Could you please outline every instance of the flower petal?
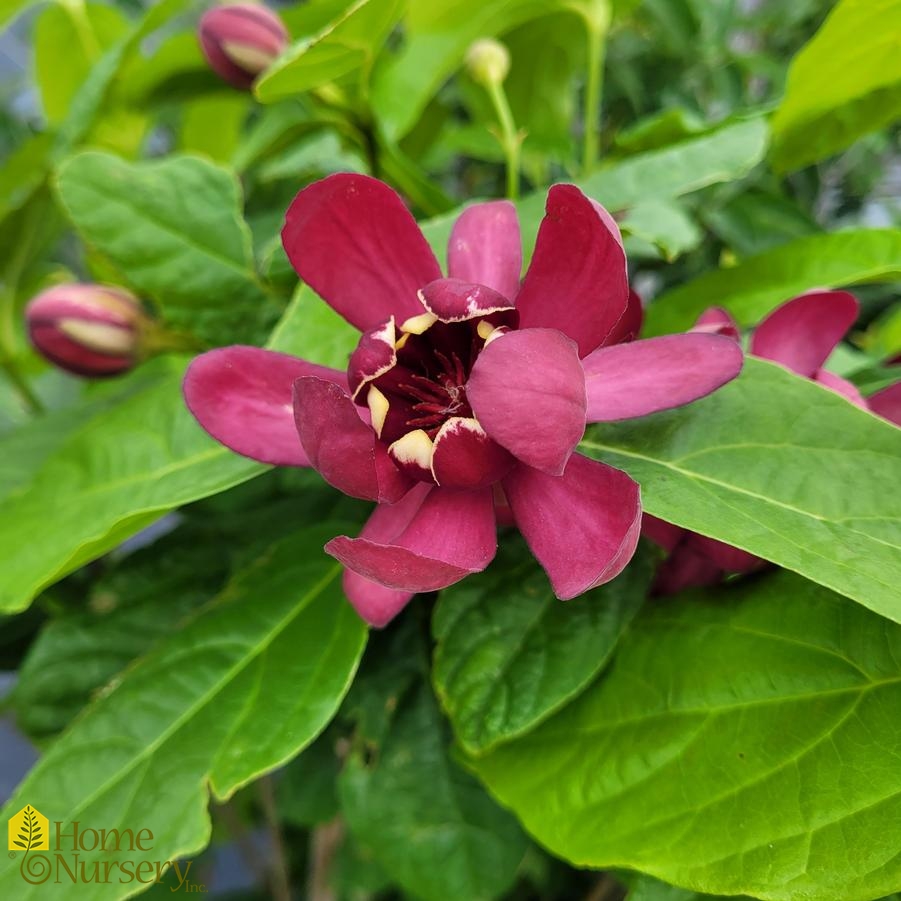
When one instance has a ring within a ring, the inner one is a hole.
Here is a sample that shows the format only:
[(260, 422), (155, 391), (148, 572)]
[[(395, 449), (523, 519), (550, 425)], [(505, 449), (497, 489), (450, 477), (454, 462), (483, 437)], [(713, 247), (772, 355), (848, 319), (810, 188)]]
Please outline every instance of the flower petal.
[(639, 336), (643, 321), (643, 309), (640, 297), (634, 290), (630, 289), (626, 310), (603, 342), (604, 346), (629, 342), (634, 340)]
[(757, 327), (750, 341), (749, 351), (752, 355), (776, 362), (805, 377), (811, 377), (823, 364), (854, 323), (858, 315), (859, 305), (855, 297), (845, 291), (813, 291), (801, 295), (783, 304), (767, 316)]
[(725, 336), (739, 341), (740, 334), (737, 324), (730, 314), (725, 309), (718, 307), (711, 307), (702, 313), (697, 320), (691, 330), (692, 332), (711, 333)]
[(557, 330), (535, 328), (503, 334), (487, 344), (476, 360), (466, 386), (467, 397), (477, 420), (492, 439), (528, 465), (555, 475), (562, 473), (571, 454), (584, 432), (586, 407), (585, 380), (575, 343)]
[(645, 511), (642, 516), (641, 533), (643, 537), (648, 539), (671, 554), (689, 533), (686, 529), (653, 516)]
[(461, 322), (495, 313), (514, 309), (511, 303), (502, 295), (495, 290), (484, 285), (466, 282), (455, 278), (437, 280), (425, 286), (419, 293), (420, 300), (428, 312), (432, 313), (441, 321), (446, 323)]
[(496, 535), (491, 488), (472, 491), (457, 491), (423, 485), (414, 487), (399, 503), (390, 506), (380, 505), (369, 521), (377, 520), (372, 530), (355, 539), (343, 535), (333, 539), (325, 546), (326, 551), (356, 573), (389, 588), (413, 592), (438, 590), (486, 567), (496, 552)]
[(742, 369), (743, 355), (738, 344), (731, 339), (718, 335), (688, 333), (647, 339), (598, 349), (583, 360), (588, 400), (587, 422), (612, 421), (636, 417), (686, 404), (710, 393), (737, 376)]
[(813, 377), (813, 380), (843, 396), (854, 404), (865, 409), (869, 409), (869, 405), (856, 386), (847, 380), (825, 369), (819, 369)]
[(478, 488), (492, 485), (505, 475), (515, 463), (515, 458), (490, 438), (475, 419), (466, 417), (452, 417), (443, 424), (435, 437), (432, 455), (431, 469), (436, 482), (440, 485), (451, 488)]
[(548, 327), (562, 331), (577, 342), (580, 356), (585, 356), (603, 343), (614, 330), (627, 308), (629, 293), (625, 256), (616, 226), (611, 217), (573, 185), (555, 185), (549, 190), (545, 216), (540, 227), (532, 260), (516, 301), (521, 328)]
[(522, 248), (519, 224), (515, 206), (507, 200), (470, 205), (457, 219), (453, 227), (448, 246), (448, 270), (451, 277), (465, 281), (485, 285), (493, 289), (511, 301), (516, 297), (519, 287), (522, 264)]
[(346, 596), (362, 619), (372, 626), (380, 628), (388, 624), (407, 604), (415, 596), (415, 592), (401, 591), (391, 589), (365, 578), (354, 572), (346, 569), (343, 575), (343, 588)]
[(441, 276), (440, 267), (414, 219), (399, 196), (382, 182), (364, 175), (339, 173), (312, 184), (298, 194), (288, 210), (282, 238), (287, 255), (300, 277), (349, 322), (363, 331), (374, 328), (394, 314), (399, 322), (423, 312), (415, 294), (419, 288)]
[(348, 379), (353, 398), (356, 399), (361, 389), (372, 381), (391, 369), (397, 362), (395, 342), (396, 333), (394, 317), (390, 317), (388, 320), (363, 333), (357, 346), (351, 355), (348, 367)]
[(901, 381), (878, 391), (866, 399), (870, 410), (877, 415), (901, 427)]
[(343, 388), (335, 384), (316, 377), (303, 377), (294, 382), (294, 416), (299, 439), (312, 465), (327, 482), (350, 496), (381, 502), (394, 502), (404, 495), (411, 484), (395, 467), (370, 426), (360, 418), (362, 412)]
[(672, 595), (688, 589), (711, 586), (721, 582), (725, 574), (723, 570), (707, 557), (688, 543), (683, 543), (672, 552), (657, 568), (652, 591), (653, 595)]
[(576, 454), (571, 457), (562, 476), (551, 476), (524, 465), (518, 466), (501, 482), (517, 526), (548, 575), (556, 596), (561, 599), (570, 599), (615, 577), (627, 564), (635, 551), (641, 528), (641, 512), (639, 486), (626, 473)]
[(292, 387), (295, 380), (304, 376), (314, 376), (346, 388), (346, 377), (344, 373), (284, 354), (249, 346), (231, 346), (210, 351), (195, 358), (187, 369), (183, 389), (187, 406), (202, 427), (219, 442), (238, 453), (264, 463), (278, 465), (309, 466), (310, 462), (300, 443), (294, 421)]
[(728, 573), (743, 573), (755, 570), (764, 565), (766, 561), (757, 556), (718, 540), (695, 533), (691, 533), (686, 543), (695, 551), (703, 555), (720, 569)]

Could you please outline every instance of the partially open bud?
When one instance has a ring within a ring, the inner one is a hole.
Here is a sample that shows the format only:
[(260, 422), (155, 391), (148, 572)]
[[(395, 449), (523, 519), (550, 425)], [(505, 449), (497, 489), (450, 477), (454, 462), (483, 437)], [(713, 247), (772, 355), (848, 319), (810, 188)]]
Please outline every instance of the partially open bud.
[(115, 375), (131, 369), (137, 359), (142, 336), (150, 322), (138, 301), (124, 289), (93, 284), (62, 284), (44, 291), (29, 302), (25, 314), (29, 336), (34, 346), (42, 356), (62, 369), (77, 375), (95, 377)]
[(211, 68), (228, 83), (240, 89), (249, 90), (258, 75), (265, 70), (286, 47), (290, 38), (279, 16), (264, 6), (250, 3), (238, 3), (216, 7), (204, 13), (199, 26), (199, 39), (204, 54)]
[(468, 72), (473, 79), (484, 86), (503, 83), (509, 71), (510, 65), (510, 54), (506, 47), (498, 41), (491, 38), (484, 38), (476, 41), (470, 46), (467, 52), (465, 61)]

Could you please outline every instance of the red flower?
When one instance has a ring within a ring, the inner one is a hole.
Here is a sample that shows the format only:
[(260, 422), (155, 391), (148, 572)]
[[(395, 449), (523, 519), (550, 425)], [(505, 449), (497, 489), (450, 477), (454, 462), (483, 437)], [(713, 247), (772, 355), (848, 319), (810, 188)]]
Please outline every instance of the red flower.
[[(858, 318), (859, 304), (854, 296), (844, 291), (817, 290), (800, 295), (777, 308), (759, 323), (749, 342), (749, 354), (781, 364), (790, 370), (846, 397), (851, 403), (869, 410), (895, 424), (901, 425), (901, 381), (864, 399), (854, 384), (824, 369), (824, 364)], [(717, 583), (727, 574), (749, 572), (764, 565), (766, 561), (739, 549), (645, 514), (643, 518), (642, 533), (668, 551), (668, 556), (657, 572), (655, 587), (657, 593), (670, 594), (692, 587), (700, 587)], [(692, 331), (697, 333), (717, 334), (739, 340), (739, 328), (727, 311), (712, 307), (700, 316)]]
[(448, 247), (449, 278), (443, 278), (436, 258), (399, 196), (376, 179), (340, 173), (303, 189), (290, 207), (282, 236), (287, 254), (302, 279), (363, 334), (346, 373), (249, 346), (224, 348), (195, 359), (184, 381), (188, 406), (208, 433), (238, 452), (264, 462), (315, 467), (329, 483), (350, 495), (379, 503), (359, 537), (337, 536), (325, 548), (346, 566), (345, 592), (366, 621), (386, 624), (416, 592), (440, 589), (486, 567), (496, 551), (496, 519), (515, 522), (549, 576), (558, 598), (571, 598), (616, 576), (631, 558), (640, 532), (639, 487), (623, 472), (574, 453), (586, 423), (628, 418), (688, 403), (737, 376), (743, 359), (735, 342), (717, 335), (687, 334), (617, 345), (636, 331), (640, 310), (628, 289), (625, 257), (618, 229), (608, 213), (571, 185), (551, 187), (532, 262), (521, 286), (522, 251), (515, 207), (504, 201), (473, 205), (456, 220)]

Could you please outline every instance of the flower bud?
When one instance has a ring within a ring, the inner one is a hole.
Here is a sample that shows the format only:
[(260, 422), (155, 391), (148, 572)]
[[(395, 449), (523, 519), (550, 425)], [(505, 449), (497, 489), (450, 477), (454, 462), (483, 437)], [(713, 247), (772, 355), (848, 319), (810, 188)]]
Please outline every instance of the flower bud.
[(112, 376), (129, 370), (137, 360), (141, 336), (150, 322), (138, 301), (128, 292), (118, 288), (93, 284), (62, 284), (44, 291), (29, 302), (25, 314), (29, 337), (40, 354), (59, 367), (73, 374), (92, 377)]
[(216, 7), (206, 12), (200, 20), (199, 37), (202, 50), (211, 68), (222, 78), (236, 88), (249, 90), (257, 76), (266, 69), (287, 46), (289, 38), (287, 31), (278, 15), (264, 6), (250, 3), (238, 3)]
[(477, 82), (484, 86), (503, 83), (509, 71), (510, 65), (510, 54), (506, 47), (495, 39), (489, 38), (484, 38), (476, 41), (470, 46), (466, 54), (465, 63), (470, 76)]

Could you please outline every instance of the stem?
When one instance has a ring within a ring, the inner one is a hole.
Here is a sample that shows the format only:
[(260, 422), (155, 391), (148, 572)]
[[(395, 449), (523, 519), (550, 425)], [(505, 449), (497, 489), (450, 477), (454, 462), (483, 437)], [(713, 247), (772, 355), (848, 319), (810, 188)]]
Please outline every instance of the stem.
[(330, 870), (335, 855), (343, 839), (343, 823), (339, 817), (331, 821), (318, 826), (311, 832), (310, 845), (310, 864), (307, 894), (309, 901), (335, 901), (336, 896), (330, 885)]
[(45, 406), (31, 388), (28, 382), (11, 360), (4, 359), (0, 364), (7, 377), (16, 390), (24, 404), (30, 413), (37, 414), (45, 412)]
[(501, 83), (496, 81), (487, 83), (487, 90), (497, 115), (500, 128), (499, 140), (503, 149), (506, 161), (506, 196), (512, 200), (517, 200), (519, 191), (521, 135), (517, 131), (505, 92)]
[(589, 174), (596, 165), (598, 157), (600, 122), (600, 112), (603, 82), (604, 49), (606, 30), (595, 21), (586, 17), (587, 53), (588, 69), (583, 116), (584, 124), (582, 165), (583, 175)]
[(269, 870), (269, 885), (274, 901), (291, 901), (290, 881), (288, 871), (283, 838), (276, 808), (272, 778), (267, 775), (258, 780), (258, 794), (267, 828), (272, 850), (272, 858)]

